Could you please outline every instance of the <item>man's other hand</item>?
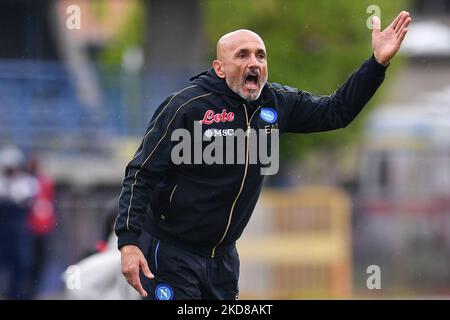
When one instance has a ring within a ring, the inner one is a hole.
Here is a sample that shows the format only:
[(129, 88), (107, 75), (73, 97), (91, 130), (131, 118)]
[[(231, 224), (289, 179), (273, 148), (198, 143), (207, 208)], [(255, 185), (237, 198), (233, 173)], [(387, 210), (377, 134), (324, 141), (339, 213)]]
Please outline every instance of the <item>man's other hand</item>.
[(133, 245), (125, 245), (120, 249), (121, 253), (121, 270), (126, 279), (128, 283), (136, 289), (142, 297), (147, 297), (148, 295), (146, 291), (144, 290), (140, 281), (139, 273), (141, 269), (145, 276), (150, 279), (153, 279), (154, 277), (149, 268), (146, 260), (142, 252), (137, 246)]
[(411, 22), (411, 18), (409, 13), (403, 10), (384, 31), (381, 31), (381, 23), (380, 18), (375, 16), (373, 20), (372, 47), (376, 61), (383, 65), (387, 66), (391, 60), (399, 50), (402, 43), (408, 30), (408, 26)]

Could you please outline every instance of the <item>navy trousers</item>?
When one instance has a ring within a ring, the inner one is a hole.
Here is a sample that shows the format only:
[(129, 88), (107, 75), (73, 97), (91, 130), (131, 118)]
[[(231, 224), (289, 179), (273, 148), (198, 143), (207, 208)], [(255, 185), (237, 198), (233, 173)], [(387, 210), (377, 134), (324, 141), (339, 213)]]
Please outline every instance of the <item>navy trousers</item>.
[(150, 244), (144, 253), (151, 271), (155, 275), (155, 279), (150, 280), (141, 274), (141, 280), (144, 288), (148, 294), (148, 299), (153, 300), (234, 300), (238, 298), (239, 259), (237, 251), (235, 247), (229, 252), (217, 257), (211, 258), (198, 255), (172, 245), (168, 243), (153, 237), (147, 238), (146, 242)]

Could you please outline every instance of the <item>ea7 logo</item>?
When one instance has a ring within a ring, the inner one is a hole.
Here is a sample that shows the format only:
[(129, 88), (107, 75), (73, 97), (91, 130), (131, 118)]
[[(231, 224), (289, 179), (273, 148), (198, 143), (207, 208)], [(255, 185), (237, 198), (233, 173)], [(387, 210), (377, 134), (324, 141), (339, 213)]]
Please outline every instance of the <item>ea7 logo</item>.
[(233, 136), (234, 134), (234, 129), (207, 129), (204, 133), (205, 137), (209, 138), (213, 137), (222, 136)]
[(272, 132), (272, 130), (278, 129), (278, 125), (277, 124), (274, 124), (270, 125), (266, 125), (264, 128), (266, 134), (268, 134)]

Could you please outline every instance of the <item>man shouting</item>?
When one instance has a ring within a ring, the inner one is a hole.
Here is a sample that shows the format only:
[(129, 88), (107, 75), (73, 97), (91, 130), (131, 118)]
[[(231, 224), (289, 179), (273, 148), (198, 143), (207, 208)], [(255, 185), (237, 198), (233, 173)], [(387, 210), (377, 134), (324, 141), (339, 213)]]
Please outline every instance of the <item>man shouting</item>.
[[(159, 106), (151, 120), (141, 144), (134, 157), (127, 166), (119, 203), (119, 212), (115, 228), (122, 259), (122, 271), (128, 282), (144, 297), (161, 300), (180, 299), (235, 299), (238, 295), (239, 259), (235, 245), (251, 217), (263, 184), (261, 169), (264, 165), (259, 161), (251, 162), (250, 146), (256, 141), (279, 132), (307, 133), (332, 130), (345, 127), (355, 118), (374, 94), (383, 81), (387, 67), (401, 46), (411, 19), (409, 13), (401, 12), (386, 30), (380, 31), (380, 19), (375, 16), (372, 37), (373, 55), (359, 67), (335, 93), (329, 96), (318, 96), (280, 84), (268, 82), (268, 63), (265, 45), (259, 34), (248, 30), (238, 30), (222, 36), (217, 44), (217, 55), (210, 70), (191, 78), (191, 85), (171, 95)], [(229, 162), (189, 161), (199, 151), (201, 156), (215, 140), (232, 138), (240, 132), (246, 133), (234, 149), (244, 155), (240, 161), (233, 156)], [(174, 161), (172, 150), (177, 143), (171, 138), (176, 129), (193, 134), (200, 125), (202, 141), (191, 141), (192, 153), (184, 150), (182, 157), (188, 161)], [(255, 136), (248, 133), (252, 130), (260, 133)], [(140, 277), (141, 270), (145, 277)]]

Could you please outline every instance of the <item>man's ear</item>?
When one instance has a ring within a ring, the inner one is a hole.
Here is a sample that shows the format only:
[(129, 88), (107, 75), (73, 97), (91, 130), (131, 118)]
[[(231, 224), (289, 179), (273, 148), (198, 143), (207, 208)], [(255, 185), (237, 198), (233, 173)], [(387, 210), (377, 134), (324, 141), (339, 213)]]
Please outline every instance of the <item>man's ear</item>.
[(215, 71), (215, 72), (219, 78), (225, 78), (225, 73), (223, 69), (223, 65), (221, 61), (217, 60), (214, 60), (212, 65)]

